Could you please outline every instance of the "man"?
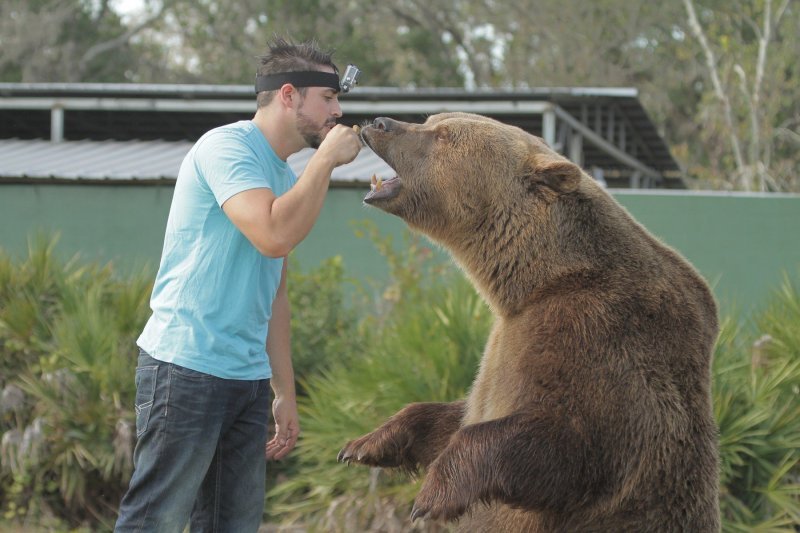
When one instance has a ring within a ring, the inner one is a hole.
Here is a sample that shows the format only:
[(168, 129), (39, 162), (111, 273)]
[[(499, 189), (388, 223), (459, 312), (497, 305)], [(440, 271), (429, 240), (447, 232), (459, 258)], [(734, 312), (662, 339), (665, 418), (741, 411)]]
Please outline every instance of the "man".
[[(131, 485), (122, 500), (115, 531), (181, 532), (190, 520), (192, 531), (256, 532), (262, 518), (266, 460), (284, 458), (296, 444), (299, 430), (289, 336), (290, 311), (286, 285), (286, 255), (307, 236), (320, 213), (334, 167), (353, 161), (362, 145), (353, 129), (335, 123), (340, 116), (338, 72), (330, 57), (311, 42), (296, 45), (277, 38), (262, 59), (257, 78), (257, 110), (253, 119), (210, 130), (193, 146), (180, 167), (166, 230), (163, 252), (151, 299), (152, 314), (137, 342), (140, 352), (136, 374), (136, 411), (137, 441)], [(285, 159), (306, 146), (318, 148), (300, 177), (296, 179)], [(267, 443), (270, 385), (274, 393), (273, 410), (276, 435)]]

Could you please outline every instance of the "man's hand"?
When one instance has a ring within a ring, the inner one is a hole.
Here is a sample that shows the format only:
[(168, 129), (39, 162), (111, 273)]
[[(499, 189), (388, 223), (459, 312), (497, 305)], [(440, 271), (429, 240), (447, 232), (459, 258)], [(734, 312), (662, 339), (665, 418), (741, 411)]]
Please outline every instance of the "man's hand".
[(282, 460), (295, 447), (300, 431), (297, 408), (295, 399), (285, 400), (282, 398), (276, 398), (273, 402), (273, 414), (275, 421), (275, 435), (266, 445), (265, 454), (267, 460)]
[(342, 165), (353, 161), (358, 154), (362, 146), (360, 138), (354, 129), (341, 124), (338, 124), (328, 132), (318, 149), (317, 152), (321, 157), (327, 157), (336, 166)]

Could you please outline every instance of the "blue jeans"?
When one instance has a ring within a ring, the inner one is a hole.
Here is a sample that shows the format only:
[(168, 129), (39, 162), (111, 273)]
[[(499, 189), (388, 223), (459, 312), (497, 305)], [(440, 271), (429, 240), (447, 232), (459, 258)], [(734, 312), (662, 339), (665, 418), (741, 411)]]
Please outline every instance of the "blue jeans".
[(246, 381), (223, 379), (156, 360), (141, 350), (136, 371), (136, 419), (137, 441), (134, 454), (134, 470), (128, 490), (121, 502), (115, 532), (182, 532), (191, 519), (191, 532), (256, 532), (261, 522), (264, 503), (266, 462), (264, 457), (270, 407), (269, 380)]

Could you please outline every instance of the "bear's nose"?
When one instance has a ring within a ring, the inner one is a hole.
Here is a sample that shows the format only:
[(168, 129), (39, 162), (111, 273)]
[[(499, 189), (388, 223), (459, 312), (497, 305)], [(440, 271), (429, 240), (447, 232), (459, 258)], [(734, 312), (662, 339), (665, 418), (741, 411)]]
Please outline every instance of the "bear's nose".
[(378, 129), (384, 131), (389, 132), (396, 128), (398, 122), (392, 119), (385, 117), (378, 117), (373, 122), (373, 126)]

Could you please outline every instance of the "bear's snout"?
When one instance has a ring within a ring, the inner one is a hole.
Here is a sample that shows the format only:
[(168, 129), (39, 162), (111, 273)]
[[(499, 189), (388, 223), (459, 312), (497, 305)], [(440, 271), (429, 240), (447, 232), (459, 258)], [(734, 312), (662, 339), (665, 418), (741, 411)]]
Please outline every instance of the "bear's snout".
[(377, 129), (387, 132), (390, 132), (400, 128), (400, 123), (390, 118), (384, 117), (379, 117), (374, 120), (372, 125)]

